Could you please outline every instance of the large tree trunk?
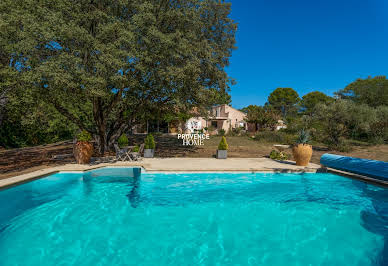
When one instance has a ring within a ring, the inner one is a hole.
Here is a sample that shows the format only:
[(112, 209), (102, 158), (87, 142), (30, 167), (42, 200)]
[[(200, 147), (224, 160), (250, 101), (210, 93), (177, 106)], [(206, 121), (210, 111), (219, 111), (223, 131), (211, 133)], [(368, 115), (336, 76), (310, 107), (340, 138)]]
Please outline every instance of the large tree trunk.
[(97, 146), (97, 150), (100, 156), (103, 156), (105, 152), (107, 149), (107, 133), (106, 122), (102, 106), (102, 101), (100, 97), (98, 97), (93, 100), (93, 112), (94, 120), (96, 124), (96, 130), (97, 134), (95, 134), (94, 138), (95, 138)]
[(96, 121), (98, 134), (96, 134), (95, 138), (97, 146), (97, 149), (100, 155), (103, 156), (105, 152), (112, 151), (114, 150), (114, 144), (118, 142), (119, 137), (128, 129), (129, 125), (128, 121), (123, 121), (119, 119), (109, 126), (108, 126), (106, 122), (100, 124), (100, 120)]
[(97, 149), (96, 149), (99, 155), (102, 156), (104, 155), (105, 151), (109, 150), (108, 149), (107, 145), (107, 141), (106, 137), (104, 133), (99, 132), (99, 134), (96, 134), (94, 137), (94, 138), (96, 142)]
[(94, 136), (96, 142), (97, 150), (100, 156), (103, 156), (105, 152), (112, 151), (114, 150), (114, 144), (118, 142), (119, 137), (125, 132), (128, 127), (128, 124), (123, 124), (120, 128), (112, 130), (107, 135), (108, 130), (106, 126), (100, 128), (99, 133)]
[(108, 135), (107, 140), (107, 149), (112, 150), (114, 149), (114, 144), (117, 143), (118, 140), (121, 135), (128, 129), (129, 125), (128, 123), (124, 122), (116, 129), (112, 129)]

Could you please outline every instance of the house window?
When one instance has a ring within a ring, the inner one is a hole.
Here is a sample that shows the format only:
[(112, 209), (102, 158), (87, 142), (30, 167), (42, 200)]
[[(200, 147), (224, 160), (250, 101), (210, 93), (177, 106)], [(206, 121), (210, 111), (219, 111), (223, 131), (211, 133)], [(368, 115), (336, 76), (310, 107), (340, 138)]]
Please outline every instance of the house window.
[(220, 117), (221, 107), (217, 107), (216, 110), (216, 117)]

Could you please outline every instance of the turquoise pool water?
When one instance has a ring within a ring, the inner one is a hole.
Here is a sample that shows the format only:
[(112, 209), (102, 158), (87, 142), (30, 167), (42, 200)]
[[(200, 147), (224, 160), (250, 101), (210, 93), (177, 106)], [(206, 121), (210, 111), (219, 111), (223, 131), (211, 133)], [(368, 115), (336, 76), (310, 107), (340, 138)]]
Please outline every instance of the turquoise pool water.
[(0, 191), (0, 266), (36, 265), (218, 265), (388, 265), (388, 190), (330, 174), (206, 173), (177, 174), (171, 173), (143, 173), (131, 168), (106, 168), (82, 174), (74, 173), (60, 173), (12, 188)]

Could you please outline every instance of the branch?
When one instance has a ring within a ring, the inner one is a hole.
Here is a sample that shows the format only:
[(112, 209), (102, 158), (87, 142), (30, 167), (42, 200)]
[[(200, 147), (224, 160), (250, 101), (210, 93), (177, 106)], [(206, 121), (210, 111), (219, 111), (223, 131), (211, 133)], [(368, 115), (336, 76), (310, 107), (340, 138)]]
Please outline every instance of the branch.
[(64, 107), (60, 105), (58, 101), (54, 99), (50, 99), (52, 100), (49, 100), (58, 112), (60, 113), (71, 121), (75, 123), (81, 130), (86, 130), (86, 128), (85, 126), (80, 119), (75, 116)]

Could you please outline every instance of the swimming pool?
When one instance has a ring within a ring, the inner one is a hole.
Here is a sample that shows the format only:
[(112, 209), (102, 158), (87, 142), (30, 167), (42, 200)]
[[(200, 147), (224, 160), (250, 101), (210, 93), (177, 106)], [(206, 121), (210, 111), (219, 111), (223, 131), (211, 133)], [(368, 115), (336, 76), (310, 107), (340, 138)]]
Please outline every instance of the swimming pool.
[(388, 265), (388, 190), (331, 174), (233, 173), (140, 173), (139, 169), (127, 168), (105, 168), (84, 173), (59, 173), (15, 187), (0, 191), (0, 265), (237, 265)]

